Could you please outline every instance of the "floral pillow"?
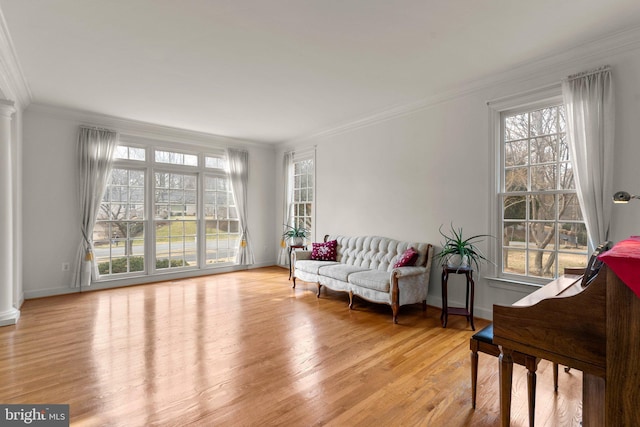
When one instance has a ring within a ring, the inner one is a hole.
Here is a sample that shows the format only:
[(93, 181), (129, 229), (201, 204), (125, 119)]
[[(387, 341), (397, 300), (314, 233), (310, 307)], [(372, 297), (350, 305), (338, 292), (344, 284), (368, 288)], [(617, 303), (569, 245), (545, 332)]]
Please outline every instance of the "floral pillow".
[(332, 261), (336, 261), (337, 253), (337, 240), (332, 240), (322, 243), (313, 243), (312, 247), (311, 259), (313, 260)]
[(410, 266), (414, 265), (419, 255), (417, 251), (413, 247), (409, 247), (400, 257), (393, 267), (396, 268), (406, 266)]

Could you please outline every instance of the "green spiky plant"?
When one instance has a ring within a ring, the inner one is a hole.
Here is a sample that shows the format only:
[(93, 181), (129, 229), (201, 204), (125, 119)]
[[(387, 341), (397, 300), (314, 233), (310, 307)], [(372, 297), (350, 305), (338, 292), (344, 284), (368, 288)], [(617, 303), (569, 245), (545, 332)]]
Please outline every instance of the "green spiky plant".
[(287, 224), (282, 224), (285, 226), (285, 230), (282, 236), (283, 239), (300, 237), (301, 238), (307, 238), (310, 234), (309, 230), (303, 227), (291, 226)]
[(469, 261), (469, 266), (474, 265), (477, 271), (479, 270), (479, 265), (481, 261), (493, 262), (486, 258), (480, 249), (475, 245), (483, 240), (481, 238), (489, 237), (493, 238), (493, 236), (486, 234), (475, 235), (467, 238), (463, 238), (463, 232), (461, 227), (456, 229), (451, 223), (451, 234), (447, 235), (442, 230), (442, 224), (438, 230), (445, 240), (441, 251), (436, 255), (440, 260), (441, 264), (445, 265), (451, 255), (460, 255), (462, 259), (465, 255)]

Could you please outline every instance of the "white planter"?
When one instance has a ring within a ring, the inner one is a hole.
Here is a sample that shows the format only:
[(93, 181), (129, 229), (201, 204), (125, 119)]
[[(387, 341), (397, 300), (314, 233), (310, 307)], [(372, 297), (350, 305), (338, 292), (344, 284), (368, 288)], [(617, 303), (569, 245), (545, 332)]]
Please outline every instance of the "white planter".
[(304, 238), (302, 237), (291, 237), (290, 240), (290, 245), (293, 246), (302, 246), (304, 243)]
[(451, 268), (467, 268), (469, 265), (469, 260), (467, 255), (463, 256), (462, 256), (458, 254), (451, 254), (447, 259), (447, 266)]

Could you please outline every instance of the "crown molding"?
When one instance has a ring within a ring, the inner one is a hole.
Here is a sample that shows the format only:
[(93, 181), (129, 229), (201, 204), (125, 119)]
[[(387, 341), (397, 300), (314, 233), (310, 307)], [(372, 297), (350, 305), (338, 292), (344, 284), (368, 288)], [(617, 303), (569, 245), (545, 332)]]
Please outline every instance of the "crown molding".
[(32, 103), (26, 111), (42, 114), (49, 117), (77, 122), (81, 125), (103, 127), (110, 128), (125, 136), (149, 140), (205, 146), (230, 147), (238, 147), (260, 149), (271, 151), (276, 151), (274, 145), (201, 132), (134, 120), (93, 112), (46, 104)]
[(32, 101), (32, 94), (19, 62), (4, 16), (0, 9), (0, 88), (6, 97), (12, 97), (21, 108), (26, 108)]
[(421, 110), (433, 107), (438, 104), (485, 90), (500, 85), (523, 85), (546, 79), (551, 79), (559, 84), (558, 75), (563, 76), (580, 71), (582, 67), (592, 67), (594, 61), (606, 62), (608, 58), (640, 49), (640, 26), (636, 26), (617, 31), (600, 38), (577, 45), (569, 49), (559, 50), (534, 60), (523, 63), (503, 72), (469, 82), (455, 89), (442, 92), (411, 103), (397, 105), (322, 129), (277, 144), (279, 149), (289, 148), (314, 139), (336, 135), (415, 113)]

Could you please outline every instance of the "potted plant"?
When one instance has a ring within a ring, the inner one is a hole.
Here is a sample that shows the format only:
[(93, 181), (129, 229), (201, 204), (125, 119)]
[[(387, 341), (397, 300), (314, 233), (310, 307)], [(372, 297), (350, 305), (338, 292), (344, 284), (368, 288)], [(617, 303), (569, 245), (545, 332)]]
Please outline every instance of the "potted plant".
[(479, 270), (479, 263), (482, 261), (492, 262), (486, 258), (476, 244), (482, 241), (483, 237), (492, 237), (494, 236), (484, 234), (480, 235), (476, 235), (466, 238), (463, 237), (462, 228), (455, 229), (452, 223), (451, 228), (451, 234), (447, 235), (442, 230), (442, 225), (438, 231), (445, 239), (442, 250), (436, 255), (440, 260), (441, 264), (453, 268), (467, 268), (471, 266), (475, 266), (476, 270)]
[(292, 226), (284, 224), (285, 230), (282, 236), (283, 240), (289, 239), (291, 246), (298, 246), (303, 244), (305, 239), (309, 236), (310, 232), (306, 228), (302, 227)]

